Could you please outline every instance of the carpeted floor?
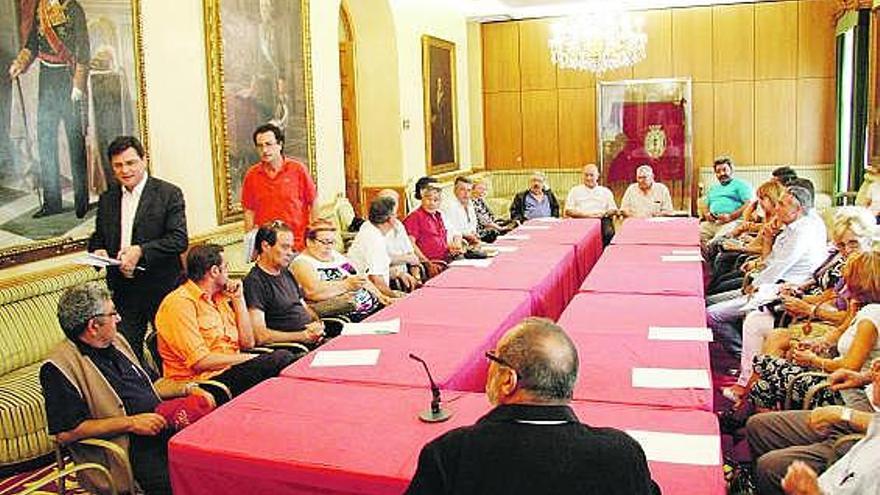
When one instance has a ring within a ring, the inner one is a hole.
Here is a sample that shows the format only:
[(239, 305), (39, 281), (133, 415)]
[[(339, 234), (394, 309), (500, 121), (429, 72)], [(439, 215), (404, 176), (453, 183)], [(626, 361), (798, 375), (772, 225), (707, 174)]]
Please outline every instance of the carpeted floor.
[[(52, 464), (33, 470), (15, 475), (6, 478), (0, 479), (0, 495), (11, 495), (16, 494), (44, 480), (56, 471), (56, 466), (53, 462)], [(87, 494), (87, 491), (79, 487), (75, 479), (68, 479), (65, 484), (67, 494), (76, 495)], [(57, 493), (58, 489), (57, 483), (53, 481), (43, 486), (41, 490)]]

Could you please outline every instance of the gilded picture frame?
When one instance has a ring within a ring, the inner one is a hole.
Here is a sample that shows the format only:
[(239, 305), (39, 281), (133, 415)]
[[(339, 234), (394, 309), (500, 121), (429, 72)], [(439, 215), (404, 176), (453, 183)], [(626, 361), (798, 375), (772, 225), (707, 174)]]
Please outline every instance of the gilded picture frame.
[[(285, 135), (283, 153), (305, 163), (316, 178), (314, 119), (308, 0), (203, 0), (207, 55), (210, 122), (217, 219), (220, 224), (235, 222), (243, 217), (240, 195), (242, 180), (247, 169), (259, 159), (252, 140), (252, 132), (257, 126), (271, 121), (281, 127)], [(225, 44), (234, 35), (235, 43)]]
[(427, 35), (422, 35), (422, 58), (426, 162), (428, 174), (435, 174), (453, 171), (459, 169), (458, 154), (458, 145), (456, 63), (455, 44), (451, 42)]
[[(94, 216), (98, 197), (114, 180), (105, 147), (118, 135), (137, 135), (149, 151), (141, 0), (73, 0), (52, 7), (39, 0), (1, 0), (0, 5), (0, 64), (4, 77), (0, 79), (0, 219), (0, 268), (82, 250), (94, 226)], [(38, 29), (42, 19), (50, 19), (57, 37), (68, 51), (45, 55), (38, 48), (45, 33)], [(22, 70), (14, 80), (6, 77), (7, 69), (18, 62)]]

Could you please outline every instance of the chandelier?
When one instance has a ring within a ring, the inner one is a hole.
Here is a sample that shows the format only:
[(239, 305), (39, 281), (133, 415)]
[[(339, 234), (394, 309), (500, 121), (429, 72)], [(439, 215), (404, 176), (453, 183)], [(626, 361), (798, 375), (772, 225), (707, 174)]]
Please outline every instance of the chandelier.
[(633, 65), (644, 59), (646, 55), (647, 36), (641, 29), (640, 23), (634, 22), (626, 11), (610, 12), (604, 11), (591, 13), (574, 17), (563, 18), (552, 25), (552, 36), (549, 41), (552, 62), (560, 68), (600, 73), (619, 68)]

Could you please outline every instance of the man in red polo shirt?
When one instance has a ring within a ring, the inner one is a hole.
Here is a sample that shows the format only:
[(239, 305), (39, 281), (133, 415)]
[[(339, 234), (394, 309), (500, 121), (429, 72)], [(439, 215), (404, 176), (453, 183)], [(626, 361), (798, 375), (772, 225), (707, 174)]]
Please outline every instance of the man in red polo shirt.
[(244, 211), (244, 228), (247, 233), (262, 224), (276, 220), (280, 220), (291, 227), (294, 233), (294, 246), (297, 251), (303, 250), (305, 243), (305, 231), (313, 214), (317, 212), (316, 200), (317, 196), (316, 187), (305, 166), (298, 161), (282, 155), (284, 136), (281, 130), (273, 124), (265, 124), (258, 127), (253, 134), (254, 143), (260, 156), (260, 161), (249, 168), (244, 177), (241, 193), (241, 201)]
[(406, 229), (414, 245), (418, 248), (415, 252), (420, 256), (420, 260), (425, 266), (430, 278), (441, 272), (443, 265), (435, 261), (444, 261), (463, 252), (460, 239), (450, 239), (439, 209), (441, 201), (441, 188), (429, 183), (420, 190), (421, 207), (410, 213), (403, 222)]

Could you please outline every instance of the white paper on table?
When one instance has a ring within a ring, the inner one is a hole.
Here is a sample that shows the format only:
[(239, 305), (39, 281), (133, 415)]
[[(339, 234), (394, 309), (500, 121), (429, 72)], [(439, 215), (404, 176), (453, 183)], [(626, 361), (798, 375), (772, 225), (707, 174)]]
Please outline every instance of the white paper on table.
[(311, 367), (331, 367), (354, 366), (373, 366), (377, 364), (380, 352), (380, 349), (365, 349), (361, 350), (318, 351), (310, 364)]
[(701, 256), (701, 252), (699, 249), (689, 250), (681, 250), (673, 249), (671, 252), (672, 255), (687, 256)]
[(542, 218), (533, 219), (531, 220), (537, 222), (550, 223), (559, 223), (563, 222), (563, 220), (559, 218), (553, 217), (540, 217)]
[(507, 234), (498, 238), (500, 240), (527, 240), (531, 237), (527, 234)]
[(488, 258), (486, 259), (463, 259), (455, 260), (450, 263), (450, 266), (462, 266), (471, 267), (486, 268), (490, 267), (493, 261), (493, 260)]
[(551, 226), (541, 225), (523, 225), (519, 227), (518, 226), (517, 230), (550, 230)]
[(710, 329), (706, 327), (671, 327), (649, 326), (648, 331), (648, 340), (690, 341), (709, 342), (713, 342), (713, 335)]
[(699, 255), (661, 255), (661, 262), (703, 262), (702, 257)]
[(677, 219), (673, 217), (652, 217), (647, 219), (648, 222), (657, 223), (673, 222)]
[(517, 246), (511, 246), (492, 244), (490, 249), (492, 249), (500, 253), (510, 253), (518, 251), (519, 247)]
[(704, 369), (682, 369), (660, 368), (632, 368), (632, 387), (637, 388), (674, 389), (692, 388), (701, 389), (711, 389), (711, 382), (708, 370)]
[(659, 432), (639, 430), (625, 430), (627, 434), (637, 441), (644, 451), (648, 461), (708, 466), (719, 466), (721, 457), (720, 446), (720, 439), (718, 435), (687, 434), (667, 432)]
[(400, 330), (400, 317), (385, 321), (368, 322), (352, 323), (344, 323), (341, 335), (345, 336), (360, 335), (374, 335), (397, 334)]

